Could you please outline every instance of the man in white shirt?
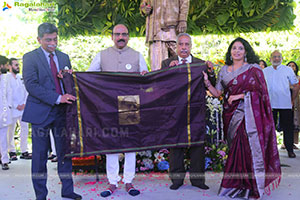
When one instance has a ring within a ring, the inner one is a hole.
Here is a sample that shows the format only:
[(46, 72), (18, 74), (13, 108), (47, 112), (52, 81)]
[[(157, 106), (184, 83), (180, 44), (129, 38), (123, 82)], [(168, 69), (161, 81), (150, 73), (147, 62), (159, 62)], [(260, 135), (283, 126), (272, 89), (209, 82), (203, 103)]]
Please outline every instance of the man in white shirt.
[(11, 112), (12, 102), (12, 91), (10, 87), (9, 80), (10, 77), (7, 74), (7, 67), (6, 67), (8, 60), (6, 57), (0, 55), (0, 108), (0, 150), (1, 158), (2, 170), (8, 170), (9, 168), (8, 163), (9, 165), (9, 160), (7, 148), (7, 133), (8, 127), (12, 122)]
[[(99, 52), (93, 60), (88, 71), (100, 71), (123, 72), (140, 72), (141, 74), (145, 74), (148, 71), (146, 63), (141, 53), (138, 52), (127, 46), (129, 38), (128, 30), (126, 26), (122, 24), (118, 24), (113, 28), (112, 39), (115, 45)], [(119, 154), (106, 154), (106, 167), (107, 177), (110, 184), (107, 190), (103, 191), (101, 194), (102, 197), (107, 197), (111, 195), (116, 189), (118, 187), (118, 183), (121, 179), (119, 175)], [(133, 196), (139, 195), (141, 193), (133, 187), (132, 183), (131, 183), (135, 175), (136, 157), (136, 153), (134, 152), (125, 153), (124, 175), (123, 180), (125, 184), (125, 188), (128, 193)]]
[(21, 119), (25, 105), (26, 100), (27, 96), (28, 95), (24, 85), (22, 77), (19, 73), (19, 64), (17, 59), (12, 57), (9, 61), (9, 66), (10, 83), (12, 90), (13, 97), (12, 118), (12, 123), (8, 128), (8, 150), (10, 157), (11, 161), (17, 160), (17, 158), (14, 138), (15, 132), (16, 123), (19, 123), (20, 127), (20, 145), (21, 153), (22, 153), (20, 157), (22, 159), (31, 159), (32, 155), (28, 153), (27, 147), (28, 143), (27, 141), (28, 133), (28, 123), (21, 121)]
[[(273, 113), (274, 122), (276, 122), (278, 118), (278, 113), (279, 115), (280, 125), (283, 130), (284, 140), (284, 144), (288, 152), (288, 156), (291, 158), (295, 158), (296, 156), (293, 150), (293, 118), (292, 109), (293, 103), (298, 94), (299, 88), (298, 80), (293, 71), (290, 67), (285, 66), (281, 64), (282, 62), (282, 57), (281, 53), (276, 49), (271, 55), (270, 60), (273, 66), (268, 67), (263, 70), (264, 74), (267, 84), (272, 109)], [(293, 87), (292, 92), (292, 98), (290, 91), (290, 85), (294, 86)]]

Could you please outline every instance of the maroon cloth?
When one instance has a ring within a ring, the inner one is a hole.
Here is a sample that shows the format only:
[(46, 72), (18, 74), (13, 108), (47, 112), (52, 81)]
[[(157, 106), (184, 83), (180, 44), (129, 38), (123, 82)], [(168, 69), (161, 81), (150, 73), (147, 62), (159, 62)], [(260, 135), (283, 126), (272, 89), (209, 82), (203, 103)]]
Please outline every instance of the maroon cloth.
[[(271, 183), (277, 187), (280, 181), (281, 172), (279, 156), (277, 146), (276, 136), (272, 113), (266, 84), (262, 70), (261, 70), (256, 67), (250, 67), (248, 70), (237, 76), (237, 84), (233, 84), (233, 80), (230, 81), (228, 85), (224, 88), (224, 92), (227, 96), (240, 94), (250, 92), (252, 109), (255, 119), (255, 125), (258, 132), (259, 142), (261, 147), (265, 170), (265, 193), (267, 193)], [(233, 133), (228, 132), (229, 125), (236, 111), (241, 100), (235, 101), (230, 106), (225, 98), (223, 117), (225, 137), (230, 135), (228, 134), (234, 134), (234, 137), (231, 142), (228, 157), (224, 171), (224, 176), (220, 187), (227, 188), (246, 189), (250, 190), (250, 197), (254, 197), (256, 198), (260, 197), (257, 186), (256, 179), (253, 175), (254, 174), (253, 163), (254, 159), (258, 159), (252, 156), (250, 145), (246, 131), (245, 116), (240, 120), (242, 121), (237, 128), (237, 132)], [(249, 174), (250, 178), (234, 177), (230, 175), (241, 175), (243, 174)]]
[[(205, 98), (206, 92), (204, 85), (202, 72), (206, 69), (206, 65), (200, 64), (195, 64), (190, 66), (190, 71), (183, 65), (149, 73), (143, 76), (139, 74), (129, 73), (107, 72), (73, 72), (74, 82), (70, 75), (66, 74), (63, 80), (66, 92), (75, 95), (79, 98), (79, 104), (77, 101), (67, 108), (67, 129), (69, 149), (67, 153), (69, 156), (86, 155), (92, 155), (102, 153), (111, 153), (137, 151), (149, 149), (155, 149), (171, 147), (186, 147), (190, 145), (196, 145), (203, 144), (205, 135), (205, 120), (206, 102)], [(127, 125), (120, 124), (119, 117), (122, 113), (119, 109), (118, 96), (126, 96), (129, 95), (135, 95), (139, 96), (140, 102), (139, 108), (135, 105), (128, 105), (138, 110), (140, 120), (137, 124)], [(188, 102), (188, 89), (190, 85), (190, 102)], [(190, 142), (188, 136), (188, 126), (190, 126)], [(190, 117), (188, 125), (188, 109), (190, 109)], [(77, 94), (74, 88), (79, 88)], [(80, 135), (81, 130), (82, 138)]]
[(49, 55), (50, 59), (50, 63), (51, 71), (53, 76), (56, 89), (56, 91), (58, 94), (62, 94), (62, 92), (58, 77), (57, 76), (58, 72), (57, 71), (57, 67), (54, 61), (53, 56), (54, 56), (52, 53)]

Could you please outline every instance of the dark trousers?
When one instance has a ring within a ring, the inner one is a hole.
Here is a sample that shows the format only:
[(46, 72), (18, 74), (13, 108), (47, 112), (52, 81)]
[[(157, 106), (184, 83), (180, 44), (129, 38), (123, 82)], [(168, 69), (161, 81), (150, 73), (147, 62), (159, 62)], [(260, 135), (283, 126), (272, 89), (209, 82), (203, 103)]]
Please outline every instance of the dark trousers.
[[(196, 185), (205, 183), (205, 158), (204, 145), (202, 145), (198, 146), (190, 147), (190, 180), (192, 184), (196, 184)], [(173, 184), (179, 184), (179, 185), (183, 184), (186, 172), (184, 165), (184, 156), (185, 148), (172, 148), (171, 147), (169, 156), (170, 168), (170, 172), (169, 170), (171, 180)]]
[(292, 109), (272, 109), (275, 126), (278, 118), (278, 113), (279, 115), (279, 122), (280, 126), (283, 131), (283, 136), (284, 144), (288, 152), (293, 152), (293, 143), (294, 139), (293, 126), (293, 116)]
[(51, 130), (53, 133), (58, 160), (58, 172), (60, 179), (62, 183), (62, 195), (65, 195), (73, 193), (72, 166), (71, 158), (64, 158), (65, 146), (65, 136), (66, 132), (64, 131), (65, 127), (65, 114), (64, 109), (61, 109), (60, 106), (55, 106), (52, 110), (48, 117), (46, 121), (41, 124), (32, 124), (32, 180), (35, 193), (38, 200), (46, 199), (48, 192), (46, 185), (47, 179), (47, 167), (48, 151), (50, 147), (50, 140), (49, 131)]

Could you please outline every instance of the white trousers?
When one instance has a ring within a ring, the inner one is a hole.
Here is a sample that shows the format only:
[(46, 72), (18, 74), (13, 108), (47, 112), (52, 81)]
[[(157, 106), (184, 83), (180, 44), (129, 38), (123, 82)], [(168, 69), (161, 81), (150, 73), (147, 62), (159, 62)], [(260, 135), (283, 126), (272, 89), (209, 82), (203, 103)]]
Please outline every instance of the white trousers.
[(52, 131), (50, 131), (50, 138), (51, 150), (52, 150), (51, 154), (56, 156), (57, 155), (56, 152), (55, 142), (54, 137)]
[(9, 161), (7, 146), (7, 135), (8, 127), (2, 127), (4, 128), (0, 128), (0, 147), (1, 157), (1, 161), (4, 165), (4, 163), (8, 163)]
[(12, 124), (8, 126), (7, 141), (8, 139), (8, 152), (16, 152), (15, 142), (14, 139), (16, 125), (17, 121), (20, 125), (20, 149), (22, 153), (27, 152), (28, 150), (28, 144), (27, 140), (28, 136), (28, 123), (21, 121), (21, 116), (19, 117), (13, 118), (12, 123)]
[[(107, 177), (110, 184), (118, 185), (118, 183), (121, 179), (121, 177), (119, 175), (119, 154), (106, 154), (106, 167)], [(135, 152), (131, 152), (129, 153), (125, 153), (124, 173), (123, 174), (123, 181), (126, 185), (126, 183), (131, 183), (135, 175), (136, 159), (136, 154)]]

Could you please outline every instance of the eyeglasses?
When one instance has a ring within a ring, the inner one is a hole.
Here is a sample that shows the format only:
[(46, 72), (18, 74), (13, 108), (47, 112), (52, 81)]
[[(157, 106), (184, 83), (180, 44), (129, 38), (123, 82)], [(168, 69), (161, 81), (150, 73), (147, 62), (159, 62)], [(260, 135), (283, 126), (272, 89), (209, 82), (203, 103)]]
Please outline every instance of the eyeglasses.
[(281, 56), (272, 56), (272, 58), (276, 59), (277, 58), (281, 58)]
[(123, 37), (127, 37), (128, 35), (128, 33), (113, 33), (113, 35), (118, 37), (118, 36), (122, 35)]

